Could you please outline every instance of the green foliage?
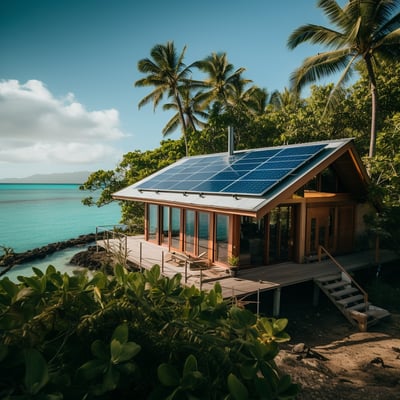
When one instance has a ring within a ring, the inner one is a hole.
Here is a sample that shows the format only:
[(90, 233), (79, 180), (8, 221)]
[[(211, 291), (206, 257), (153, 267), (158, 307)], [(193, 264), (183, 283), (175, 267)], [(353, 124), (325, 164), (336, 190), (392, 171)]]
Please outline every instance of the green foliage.
[(208, 293), (193, 287), (182, 287), (180, 275), (170, 278), (161, 277), (159, 265), (146, 272), (128, 272), (121, 266), (115, 266), (115, 275), (110, 277), (98, 271), (91, 279), (85, 274), (70, 276), (60, 273), (50, 265), (44, 273), (36, 269), (32, 277), (19, 277), (18, 284), (5, 277), (0, 282), (0, 397), (6, 399), (126, 399), (130, 398), (153, 399), (269, 399), (294, 398), (298, 389), (287, 376), (282, 376), (273, 361), (279, 350), (278, 343), (289, 339), (284, 331), (288, 321), (256, 317), (251, 311), (231, 306), (223, 300), (221, 287), (218, 283)]

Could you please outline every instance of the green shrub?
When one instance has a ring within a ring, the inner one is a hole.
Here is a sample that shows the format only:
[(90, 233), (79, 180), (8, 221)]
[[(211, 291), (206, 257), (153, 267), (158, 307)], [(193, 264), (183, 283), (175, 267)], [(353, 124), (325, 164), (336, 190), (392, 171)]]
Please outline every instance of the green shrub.
[(44, 273), (35, 268), (33, 277), (19, 277), (19, 283), (13, 283), (6, 276), (0, 282), (0, 399), (133, 399), (294, 399), (297, 389), (288, 376), (281, 376), (273, 360), (279, 351), (278, 343), (289, 340), (284, 330), (287, 323), (286, 319), (258, 318), (250, 311), (232, 306), (224, 301), (218, 284), (209, 292), (200, 291), (194, 287), (182, 287), (180, 274), (172, 278), (161, 277), (159, 265), (149, 271), (128, 273), (122, 266), (115, 267), (115, 275), (111, 277), (99, 272), (90, 278), (85, 274), (70, 276), (60, 273), (50, 265)]

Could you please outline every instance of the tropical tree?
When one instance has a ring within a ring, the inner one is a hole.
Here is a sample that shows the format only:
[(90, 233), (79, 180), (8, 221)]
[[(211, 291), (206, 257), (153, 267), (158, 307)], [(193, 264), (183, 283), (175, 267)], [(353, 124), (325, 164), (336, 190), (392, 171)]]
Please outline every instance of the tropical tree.
[[(186, 129), (190, 129), (194, 132), (197, 132), (197, 127), (202, 128), (205, 126), (205, 121), (208, 117), (208, 113), (203, 108), (200, 102), (201, 91), (196, 94), (198, 95), (192, 95), (193, 90), (189, 81), (187, 83), (179, 87), (181, 107), (186, 126)], [(174, 102), (163, 104), (163, 110), (172, 110), (176, 112), (164, 128), (162, 132), (164, 136), (165, 136), (171, 133), (176, 129), (180, 122), (179, 105), (175, 100)]]
[(182, 103), (180, 88), (181, 85), (188, 85), (191, 81), (191, 65), (186, 66), (183, 61), (186, 50), (186, 45), (179, 55), (173, 42), (167, 42), (166, 45), (158, 44), (151, 49), (151, 58), (147, 58), (139, 60), (138, 65), (138, 70), (148, 76), (134, 82), (136, 87), (144, 87), (151, 86), (155, 88), (139, 102), (139, 108), (147, 104), (152, 101), (154, 110), (165, 96), (172, 99), (178, 110), (178, 115), (183, 135), (185, 139), (186, 153), (188, 156), (188, 149), (186, 137), (187, 125), (184, 115), (184, 111)]
[[(228, 61), (226, 53), (212, 53), (211, 55), (200, 61), (193, 63), (195, 66), (208, 75), (204, 81), (205, 90), (202, 95), (202, 99), (205, 107), (209, 106), (212, 102), (218, 102), (223, 107), (227, 105), (229, 96), (234, 92), (237, 81), (244, 79), (240, 76), (245, 70), (245, 68), (241, 68), (234, 70), (234, 66), (230, 63)], [(252, 82), (248, 80), (244, 80), (241, 84)]]
[(310, 24), (300, 26), (289, 36), (287, 44), (290, 49), (294, 49), (300, 44), (307, 42), (324, 46), (331, 49), (305, 59), (300, 67), (294, 71), (291, 77), (291, 82), (294, 88), (299, 90), (307, 84), (337, 72), (343, 71), (333, 91), (340, 89), (350, 76), (356, 62), (361, 59), (365, 64), (368, 74), (372, 102), (369, 156), (371, 158), (375, 155), (376, 139), (377, 89), (376, 78), (377, 56), (390, 61), (400, 60), (400, 0), (350, 0), (343, 8), (334, 0), (318, 0), (317, 5), (324, 13), (337, 30), (318, 25)]

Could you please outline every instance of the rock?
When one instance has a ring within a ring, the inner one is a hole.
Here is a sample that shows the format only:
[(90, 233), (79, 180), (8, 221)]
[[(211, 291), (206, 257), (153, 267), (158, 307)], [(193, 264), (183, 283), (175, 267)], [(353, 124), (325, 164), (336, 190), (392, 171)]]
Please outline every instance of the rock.
[(89, 246), (87, 250), (76, 253), (70, 260), (70, 264), (77, 266), (88, 268), (90, 270), (97, 270), (102, 268), (110, 264), (110, 255), (103, 248), (99, 248), (97, 252), (96, 246)]
[[(45, 258), (46, 256), (65, 249), (71, 247), (87, 244), (96, 241), (96, 234), (90, 233), (91, 234), (81, 235), (79, 237), (60, 242), (52, 243), (39, 248), (37, 248), (20, 253), (10, 253), (0, 256), (0, 267), (4, 267), (8, 270), (10, 268), (15, 265), (20, 264), (27, 262)], [(0, 271), (0, 276), (2, 275), (4, 271)]]
[(303, 353), (305, 351), (306, 347), (304, 343), (297, 343), (299, 344), (294, 345), (292, 349), (293, 352), (296, 353)]

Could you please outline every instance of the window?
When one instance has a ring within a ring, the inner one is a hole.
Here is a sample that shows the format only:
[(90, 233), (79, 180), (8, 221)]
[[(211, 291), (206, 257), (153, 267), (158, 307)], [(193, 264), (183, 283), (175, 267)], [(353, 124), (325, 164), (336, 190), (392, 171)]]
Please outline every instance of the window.
[(269, 215), (269, 262), (271, 263), (283, 261), (291, 259), (292, 255), (292, 247), (293, 239), (292, 241), (293, 229), (293, 208), (290, 206), (279, 206), (272, 210)]
[(157, 241), (158, 227), (158, 206), (153, 204), (149, 204), (148, 209), (148, 240), (153, 241)]
[(204, 253), (204, 252), (208, 253), (209, 229), (209, 223), (210, 218), (209, 213), (202, 212), (198, 212), (198, 254)]
[(167, 206), (163, 206), (162, 209), (162, 234), (161, 243), (167, 245), (168, 245), (169, 241), (169, 236), (170, 220), (170, 216), (169, 212), (170, 208)]
[(215, 257), (216, 261), (224, 262), (228, 262), (228, 245), (229, 223), (229, 219), (227, 215), (217, 214), (216, 217), (216, 252)]
[(195, 212), (191, 210), (185, 210), (185, 243), (184, 247), (185, 251), (190, 253), (194, 253), (194, 247), (195, 225)]
[(171, 247), (180, 250), (180, 240), (181, 218), (181, 210), (178, 208), (175, 207), (171, 208)]

